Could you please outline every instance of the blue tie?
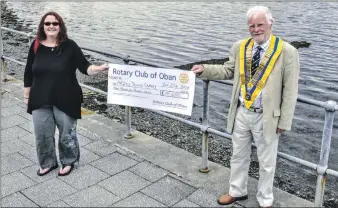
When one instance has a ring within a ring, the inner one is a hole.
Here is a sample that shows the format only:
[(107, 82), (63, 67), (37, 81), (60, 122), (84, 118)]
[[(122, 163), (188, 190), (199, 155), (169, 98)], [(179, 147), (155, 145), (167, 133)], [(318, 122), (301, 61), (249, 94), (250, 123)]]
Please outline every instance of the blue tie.
[(257, 46), (256, 49), (257, 49), (252, 59), (251, 74), (251, 76), (255, 76), (254, 75), (259, 65), (260, 61), (260, 54), (261, 50), (264, 50), (259, 46)]

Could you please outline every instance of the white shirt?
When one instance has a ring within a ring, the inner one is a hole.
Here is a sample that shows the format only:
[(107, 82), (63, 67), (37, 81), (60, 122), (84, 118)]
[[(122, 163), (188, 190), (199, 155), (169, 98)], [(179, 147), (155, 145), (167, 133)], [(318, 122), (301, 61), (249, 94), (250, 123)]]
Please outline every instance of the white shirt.
[[(260, 53), (260, 63), (263, 57), (264, 57), (265, 53), (270, 45), (271, 35), (268, 40), (264, 43), (261, 45), (260, 45), (255, 42), (254, 43), (253, 47), (252, 56), (254, 55), (257, 50), (257, 46), (260, 46), (262, 49)], [(262, 90), (256, 98), (254, 102), (251, 106), (253, 108), (263, 108), (262, 95), (262, 91), (263, 93), (264, 87)], [(240, 89), (239, 100), (242, 105), (244, 102), (241, 92), (241, 90)], [(250, 88), (247, 89), (250, 90)]]

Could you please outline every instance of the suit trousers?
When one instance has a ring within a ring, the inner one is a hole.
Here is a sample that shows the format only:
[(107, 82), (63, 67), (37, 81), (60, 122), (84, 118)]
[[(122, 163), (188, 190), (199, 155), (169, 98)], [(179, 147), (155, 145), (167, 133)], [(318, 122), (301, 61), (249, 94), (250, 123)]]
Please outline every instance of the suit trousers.
[(279, 136), (277, 133), (275, 138), (271, 138), (271, 142), (267, 144), (264, 139), (263, 132), (263, 113), (258, 113), (247, 110), (244, 106), (239, 106), (237, 110), (232, 137), (233, 149), (230, 166), (231, 166), (230, 186), (229, 193), (231, 196), (236, 197), (247, 195), (248, 173), (250, 164), (251, 146), (253, 140), (257, 147), (257, 154), (259, 162), (259, 172), (258, 191), (256, 197), (261, 207), (262, 206), (272, 206), (273, 200), (273, 183), (275, 172)]
[(36, 140), (36, 146), (38, 161), (41, 168), (49, 168), (57, 164), (56, 152), (55, 147), (55, 128), (57, 127), (59, 130), (59, 139), (58, 144), (59, 154), (59, 158), (62, 165), (69, 165), (73, 164), (78, 161), (80, 156), (79, 145), (76, 133), (77, 120), (69, 116), (54, 106), (48, 105), (35, 110), (33, 110), (32, 114), (34, 129)]

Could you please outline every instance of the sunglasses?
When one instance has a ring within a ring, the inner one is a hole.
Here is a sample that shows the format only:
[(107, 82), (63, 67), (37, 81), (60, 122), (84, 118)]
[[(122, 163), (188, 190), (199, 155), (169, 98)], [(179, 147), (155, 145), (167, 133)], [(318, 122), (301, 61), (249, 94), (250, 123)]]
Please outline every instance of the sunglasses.
[(57, 22), (44, 22), (44, 25), (49, 26), (52, 24), (53, 26), (57, 26), (60, 24)]

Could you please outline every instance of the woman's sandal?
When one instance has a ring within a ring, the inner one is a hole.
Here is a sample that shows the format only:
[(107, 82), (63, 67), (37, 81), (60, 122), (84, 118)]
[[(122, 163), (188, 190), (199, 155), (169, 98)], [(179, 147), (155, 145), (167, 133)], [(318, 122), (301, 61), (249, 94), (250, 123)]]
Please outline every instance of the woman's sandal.
[(71, 167), (68, 172), (64, 173), (60, 173), (60, 171), (58, 172), (58, 176), (65, 176), (69, 174), (70, 174), (74, 167), (74, 164), (70, 164), (72, 165), (62, 165), (62, 169), (64, 169), (64, 167), (69, 166)]
[(53, 166), (46, 171), (47, 172), (41, 173), (40, 171), (40, 167), (37, 171), (37, 175), (39, 176), (43, 176), (47, 174), (53, 170), (57, 168), (58, 168), (58, 164), (57, 164)]

